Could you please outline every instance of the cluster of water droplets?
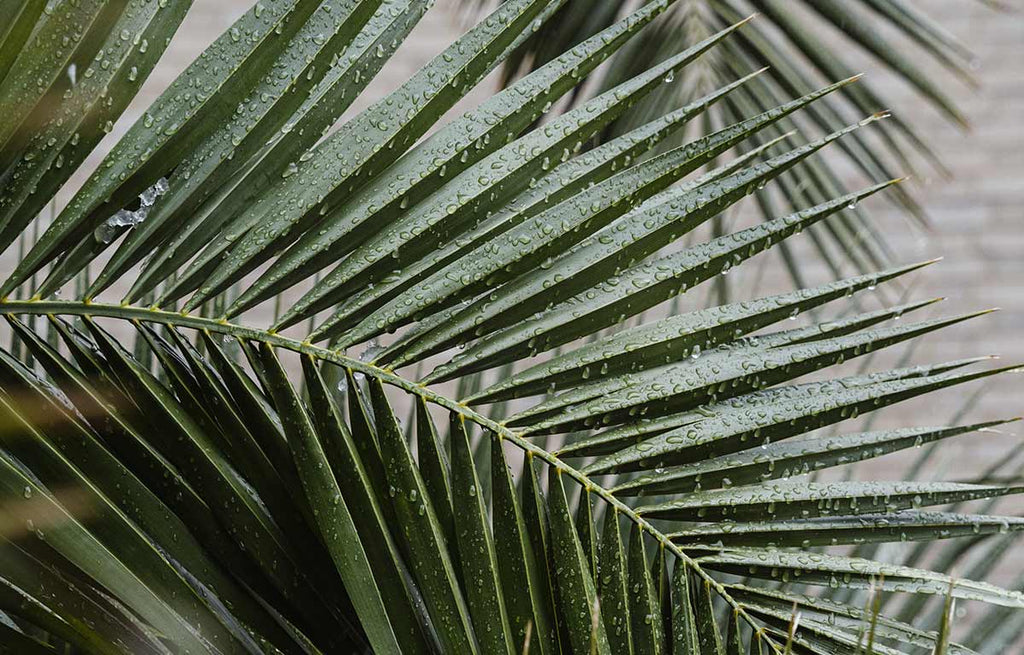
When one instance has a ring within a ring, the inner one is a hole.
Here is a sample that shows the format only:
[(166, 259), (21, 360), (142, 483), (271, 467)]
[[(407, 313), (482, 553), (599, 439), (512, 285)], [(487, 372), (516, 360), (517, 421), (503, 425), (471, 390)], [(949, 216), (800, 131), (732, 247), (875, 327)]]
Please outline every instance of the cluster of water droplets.
[(381, 345), (375, 338), (367, 343), (367, 347), (359, 354), (358, 359), (363, 362), (372, 362), (381, 354), (386, 351), (386, 346)]
[(143, 222), (146, 218), (158, 198), (166, 193), (169, 188), (167, 178), (161, 178), (139, 196), (140, 206), (137, 210), (121, 209), (94, 230), (94, 235), (97, 240), (103, 243), (108, 243), (120, 234), (124, 228), (131, 228)]

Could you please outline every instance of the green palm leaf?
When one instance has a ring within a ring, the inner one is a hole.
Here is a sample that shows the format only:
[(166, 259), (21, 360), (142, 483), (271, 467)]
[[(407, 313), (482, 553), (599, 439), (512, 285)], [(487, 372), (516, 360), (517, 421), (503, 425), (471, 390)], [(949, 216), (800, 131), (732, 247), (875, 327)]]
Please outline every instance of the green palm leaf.
[[(3, 285), (1, 307), (14, 345), (0, 350), (0, 650), (31, 653), (702, 653), (856, 653), (870, 627), (872, 652), (972, 652), (954, 641), (948, 611), (908, 602), (895, 618), (873, 615), (837, 587), (986, 601), (1002, 609), (1024, 607), (1022, 593), (921, 568), (863, 558), (870, 545), (1016, 533), (1024, 523), (993, 514), (995, 499), (1020, 493), (1019, 486), (983, 482), (811, 480), (808, 474), (993, 428), (1006, 421), (823, 435), (814, 431), (914, 397), (1009, 371), (978, 366), (985, 358), (857, 372), (830, 368), (979, 316), (983, 311), (893, 323), (933, 300), (867, 307), (864, 292), (931, 264), (884, 266), (819, 287), (683, 313), (674, 304), (685, 293), (817, 225), (847, 236), (865, 219), (860, 202), (900, 187), (863, 149), (859, 130), (887, 116), (832, 124), (834, 98), (862, 84), (854, 78), (797, 91), (766, 71), (725, 76), (679, 107), (656, 109), (675, 80), (702, 66), (757, 59), (759, 29), (715, 2), (716, 29), (634, 69), (637, 42), (678, 20), (672, 1), (649, 2), (621, 17), (612, 2), (582, 14), (576, 1), (509, 0), (394, 91), (330, 130), (430, 7), (413, 0), (257, 2), (154, 103), (51, 222), (32, 224), (127, 104), (190, 6), (188, 2), (94, 3), (14, 3), (0, 13), (0, 105), (11, 118), (0, 131), (0, 245), (27, 245)], [(944, 105), (942, 92), (850, 16), (848, 6), (823, 2), (818, 10)], [(722, 229), (721, 214), (750, 194), (763, 202), (768, 182), (789, 193), (793, 210), (732, 234)], [(961, 54), (947, 38), (899, 2), (866, 3), (952, 67)], [(535, 70), (444, 126), (442, 116), (495, 68), (520, 69), (529, 51)], [(832, 180), (818, 152), (839, 143), (879, 181), (858, 191), (798, 180)], [(806, 113), (824, 128), (822, 137), (798, 138), (788, 122)], [(608, 82), (592, 97), (580, 92), (581, 83), (607, 60)], [(726, 125), (674, 144), (681, 127)], [(806, 312), (807, 324), (765, 329)], [(1013, 543), (1007, 534), (988, 551), (994, 558)], [(977, 499), (989, 503), (978, 515), (961, 505)], [(764, 2), (780, 26), (786, 8)], [(130, 290), (122, 303), (110, 295), (124, 281)], [(559, 102), (573, 108), (539, 122)], [(276, 303), (273, 321), (255, 313)]]
[[(840, 79), (854, 74), (853, 57), (866, 55), (964, 131), (969, 121), (951, 99), (955, 86), (975, 88), (976, 55), (928, 16), (903, 0), (859, 0), (852, 2), (805, 0), (702, 0), (676, 6), (666, 19), (648, 29), (648, 36), (625, 48), (608, 69), (595, 76), (595, 87), (600, 90), (614, 85), (677, 52), (694, 38), (700, 38), (757, 11), (760, 19), (696, 67), (682, 73), (673, 85), (659, 91), (605, 133), (608, 139), (651, 117), (675, 108), (711, 87), (745, 72), (746, 67), (770, 67), (755, 97), (735, 98), (709, 114), (707, 124), (730, 122), (762, 106), (810, 91), (824, 80)], [(920, 159), (945, 178), (951, 174), (910, 118), (913, 108), (894, 101), (870, 79), (807, 111), (807, 121), (829, 132), (845, 124), (850, 108), (864, 114), (892, 108), (896, 117), (874, 130), (879, 141), (857, 134), (840, 145), (845, 162), (830, 158), (798, 166), (802, 183), (783, 183), (783, 198), (794, 210), (807, 198), (816, 203), (848, 190), (835, 171), (849, 162), (870, 178), (892, 178), (898, 172), (915, 174)], [(893, 258), (888, 235), (876, 228), (861, 210), (853, 209), (810, 232), (813, 247), (837, 277), (891, 265)], [(588, 1), (570, 0), (549, 25), (522, 47), (506, 64), (504, 82), (508, 83), (600, 29), (628, 10), (629, 2), (606, 2), (596, 12)], [(889, 195), (912, 219), (926, 225), (928, 218), (914, 192), (904, 187)], [(784, 262), (798, 286), (803, 286), (803, 265), (783, 246)], [(758, 200), (765, 219), (773, 217), (767, 197)], [(587, 91), (573, 96), (570, 106), (588, 98)], [(470, 0), (463, 4), (476, 9), (488, 3)], [(719, 284), (719, 294), (728, 294), (728, 285)]]

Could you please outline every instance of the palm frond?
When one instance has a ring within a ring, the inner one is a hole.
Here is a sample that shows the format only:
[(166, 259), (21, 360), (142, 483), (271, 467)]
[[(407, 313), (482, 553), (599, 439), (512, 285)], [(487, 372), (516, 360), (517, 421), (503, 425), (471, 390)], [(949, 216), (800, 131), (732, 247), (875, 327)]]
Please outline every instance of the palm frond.
[[(977, 318), (985, 311), (894, 322), (936, 301), (881, 302), (864, 292), (904, 278), (933, 262), (883, 267), (822, 286), (683, 313), (678, 298), (800, 233), (899, 187), (892, 174), (851, 193), (836, 185), (792, 194), (793, 211), (730, 233), (719, 219), (745, 197), (804, 178), (825, 147), (848, 142), (886, 114), (830, 125), (821, 137), (797, 138), (786, 123), (860, 84), (853, 76), (785, 98), (764, 89), (765, 72), (731, 76), (668, 112), (642, 104), (709, 59), (756, 34), (742, 17), (633, 72), (610, 62), (621, 78), (590, 98), (577, 91), (589, 74), (651, 29), (664, 29), (671, 0), (646, 3), (625, 17), (606, 10), (587, 15), (590, 33), (563, 52), (534, 55), (534, 70), (444, 126), (441, 118), (493, 69), (522, 63), (523, 46), (553, 48), (539, 36), (571, 27), (554, 19), (579, 5), (551, 0), (508, 0), (396, 90), (332, 129), (429, 8), (411, 0), (293, 1), (256, 3), (155, 102), (20, 258), (3, 285), (0, 309), (19, 348), (0, 348), (0, 648), (20, 652), (123, 653), (857, 653), (869, 626), (872, 653), (973, 652), (952, 640), (950, 612), (899, 611), (894, 618), (867, 612), (838, 587), (983, 601), (1001, 608), (1024, 608), (1024, 594), (977, 580), (861, 557), (843, 546), (1005, 535), (989, 552), (997, 556), (1024, 523), (962, 506), (1019, 494), (1019, 485), (964, 481), (808, 481), (807, 474), (993, 428), (1007, 419), (825, 436), (814, 431), (915, 397), (1015, 370), (980, 366), (987, 357), (851, 373), (842, 363)], [(17, 243), (125, 107), (190, 4), (61, 2), (44, 12), (28, 0), (3, 9), (13, 19), (0, 37), (0, 103), (13, 118), (0, 132), (0, 244)], [(871, 3), (930, 47), (950, 51), (946, 40), (896, 3)], [(693, 140), (671, 141), (721, 106), (731, 118)], [(538, 118), (569, 97), (575, 107), (541, 123)], [(847, 8), (822, 3), (821, 14), (840, 23)], [(279, 306), (271, 325), (255, 315), (272, 299)], [(851, 33), (887, 57), (885, 47), (851, 26)]]
[[(701, 0), (676, 5), (666, 19), (646, 29), (646, 35), (623, 49), (607, 68), (594, 75), (592, 87), (605, 90), (679, 51), (689, 43), (755, 12), (759, 19), (703, 62), (685, 71), (601, 135), (606, 140), (654, 116), (662, 114), (735, 77), (738, 66), (769, 67), (754, 102), (806, 94), (825, 80), (843, 79), (854, 74), (856, 56), (870, 58), (962, 130), (970, 124), (951, 96), (956, 87), (976, 88), (976, 56), (931, 17), (904, 0), (813, 1), (755, 0)], [(892, 109), (895, 117), (875, 130), (871, 138), (856, 135), (840, 146), (846, 160), (869, 177), (890, 178), (899, 170), (906, 174), (917, 172), (920, 158), (943, 177), (951, 174), (903, 108), (894, 104), (873, 80), (843, 89), (839, 97), (817, 104), (808, 110), (806, 120), (826, 131), (834, 131), (847, 122), (850, 109), (863, 114)], [(602, 2), (599, 10), (583, 0), (569, 0), (556, 16), (506, 62), (503, 80), (508, 84), (615, 21), (631, 7), (626, 1)], [(863, 272), (892, 263), (885, 232), (872, 225), (860, 211), (831, 222), (816, 244), (833, 268)], [(804, 187), (814, 202), (847, 191), (834, 171), (845, 162), (827, 158), (799, 168)], [(900, 189), (890, 196), (913, 220), (927, 224), (927, 215), (909, 189)], [(728, 105), (708, 115), (707, 124), (733, 121), (736, 112)], [(479, 0), (464, 2), (471, 14), (490, 4)], [(570, 107), (587, 99), (586, 89), (568, 99)], [(801, 198), (788, 191), (786, 202), (796, 209)], [(842, 258), (827, 254), (822, 246), (829, 241)], [(795, 259), (787, 261), (795, 277), (800, 276)], [(841, 223), (857, 222), (858, 228), (844, 231)], [(948, 76), (929, 71), (938, 67)]]

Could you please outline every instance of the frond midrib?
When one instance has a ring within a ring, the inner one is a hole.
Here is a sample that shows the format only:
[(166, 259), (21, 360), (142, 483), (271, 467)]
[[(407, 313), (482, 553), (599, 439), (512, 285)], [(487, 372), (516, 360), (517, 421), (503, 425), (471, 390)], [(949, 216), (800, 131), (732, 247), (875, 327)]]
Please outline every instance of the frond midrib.
[[(665, 548), (715, 588), (716, 592), (756, 631), (759, 627), (742, 604), (732, 598), (727, 589), (663, 533), (608, 490), (552, 453), (531, 442), (518, 432), (475, 411), (466, 405), (436, 392), (424, 384), (404, 378), (390, 370), (349, 356), (340, 351), (321, 347), (309, 342), (283, 336), (271, 331), (230, 322), (225, 319), (214, 319), (156, 308), (83, 301), (37, 300), (0, 300), (0, 314), (10, 315), (95, 317), (160, 324), (175, 328), (193, 329), (261, 343), (338, 365), (415, 395), (432, 404), (455, 413), (522, 450), (527, 458), (537, 457), (561, 475), (568, 475), (586, 492), (595, 494), (657, 541), (660, 547)], [(771, 647), (778, 652), (778, 646), (768, 635), (764, 635)]]

